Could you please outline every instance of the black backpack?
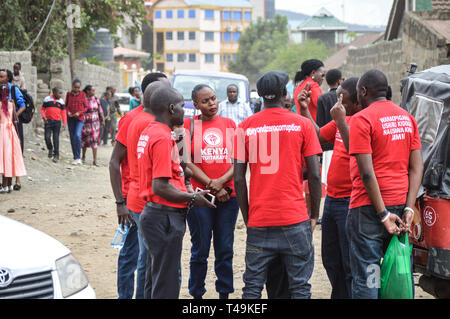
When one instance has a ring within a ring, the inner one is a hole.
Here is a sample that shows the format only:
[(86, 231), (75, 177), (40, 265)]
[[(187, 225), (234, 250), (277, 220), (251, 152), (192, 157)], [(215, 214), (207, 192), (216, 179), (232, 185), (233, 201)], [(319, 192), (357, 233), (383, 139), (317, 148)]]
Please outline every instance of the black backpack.
[[(33, 99), (31, 95), (26, 91), (28, 90), (21, 90), (19, 87), (19, 90), (22, 94), (24, 99), (26, 108), (24, 112), (23, 111), (19, 117), (19, 120), (23, 123), (27, 124), (28, 123), (32, 120), (35, 110)], [(16, 92), (14, 84), (11, 88), (11, 94), (12, 98), (16, 104), (17, 105), (16, 97), (15, 94)]]

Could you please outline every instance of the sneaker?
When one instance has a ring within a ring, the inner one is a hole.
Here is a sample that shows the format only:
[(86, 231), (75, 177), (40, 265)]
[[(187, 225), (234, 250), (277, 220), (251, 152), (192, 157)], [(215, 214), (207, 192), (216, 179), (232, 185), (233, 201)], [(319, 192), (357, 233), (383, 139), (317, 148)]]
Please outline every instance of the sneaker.
[(7, 191), (7, 193), (11, 193), (13, 190), (13, 186), (11, 185), (6, 187)]
[(81, 159), (77, 159), (73, 161), (72, 164), (73, 165), (81, 165), (82, 164)]
[(59, 157), (57, 156), (56, 155), (53, 159), (53, 162), (56, 163), (59, 161)]
[(6, 193), (6, 188), (3, 188), (1, 185), (0, 188), (0, 195), (2, 193)]
[(51, 151), (49, 151), (48, 156), (48, 158), (52, 158), (53, 156), (53, 152)]

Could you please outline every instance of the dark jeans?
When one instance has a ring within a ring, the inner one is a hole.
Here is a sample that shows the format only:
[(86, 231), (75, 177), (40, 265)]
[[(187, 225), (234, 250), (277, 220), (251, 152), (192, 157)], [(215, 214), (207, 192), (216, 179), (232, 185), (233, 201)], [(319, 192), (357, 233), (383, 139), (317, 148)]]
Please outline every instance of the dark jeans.
[(269, 264), (268, 269), (266, 287), (267, 295), (268, 299), (291, 299), (289, 291), (289, 283), (287, 273), (280, 256), (278, 256)]
[(351, 285), (352, 279), (349, 261), (349, 252), (347, 235), (345, 229), (350, 199), (349, 197), (343, 198), (333, 198), (326, 195), (322, 219), (322, 259), (323, 265), (326, 271), (332, 287), (331, 299), (351, 299)]
[(234, 234), (239, 208), (236, 197), (232, 197), (229, 201), (222, 203), (218, 201), (216, 203), (217, 208), (213, 209), (200, 207), (192, 208), (187, 216), (187, 220), (191, 236), (191, 243), (192, 241), (190, 264), (189, 292), (193, 297), (202, 297), (206, 291), (205, 286), (205, 280), (207, 272), (207, 260), (210, 252), (211, 240), (213, 238), (214, 253), (215, 255), (216, 291), (220, 294), (228, 294), (234, 292), (233, 283), (233, 273), (232, 262), (234, 253), (233, 249), (234, 241)]
[[(349, 242), (349, 248), (350, 266), (353, 278), (352, 283), (352, 299), (378, 299), (378, 291), (380, 287), (380, 269), (381, 259), (386, 251), (392, 236), (387, 231), (377, 215), (373, 206), (363, 206), (349, 210), (346, 227), (347, 235)], [(405, 205), (387, 207), (388, 211), (397, 215), (401, 218)], [(414, 279), (413, 282), (413, 296), (414, 294)]]
[(110, 129), (110, 120), (105, 120), (105, 126), (102, 126), (103, 130), (102, 131), (102, 140), (104, 145), (108, 144), (107, 143), (109, 133)]
[[(48, 119), (46, 124), (45, 125), (45, 130), (44, 132), (46, 145), (50, 155), (51, 154), (52, 154), (59, 157), (59, 137), (61, 125), (61, 121), (54, 120), (50, 119)], [(53, 138), (53, 143), (52, 141)]]
[(134, 294), (135, 272), (137, 268), (139, 252), (138, 230), (138, 226), (132, 226), (129, 230), (124, 244), (119, 254), (118, 260), (117, 283), (117, 287), (118, 291), (119, 299), (132, 299)]
[(68, 120), (68, 127), (73, 155), (74, 160), (82, 158), (81, 157), (81, 140), (82, 130), (84, 125), (84, 121), (80, 121), (74, 118), (70, 118), (66, 119)]
[(261, 298), (261, 292), (267, 279), (267, 275), (269, 264), (276, 258), (280, 257), (287, 274), (289, 282), (289, 291), (291, 298), (296, 299), (304, 298), (308, 300), (311, 296), (310, 290), (311, 286), (308, 282), (312, 274), (314, 266), (314, 248), (312, 244), (312, 234), (310, 220), (301, 223), (287, 226), (271, 227), (251, 227), (247, 228), (246, 267), (244, 278), (243, 299), (254, 299)]
[(144, 299), (144, 293), (146, 277), (146, 271), (147, 253), (148, 247), (146, 243), (141, 230), (139, 226), (139, 222), (141, 213), (137, 213), (130, 211), (130, 215), (131, 214), (138, 228), (137, 233), (138, 234), (139, 252), (137, 263), (136, 289), (136, 294), (135, 299)]
[(151, 260), (151, 267), (147, 264), (147, 276), (150, 272), (152, 285), (151, 296), (146, 292), (145, 299), (178, 299), (180, 291), (180, 270), (183, 239), (186, 229), (186, 213), (172, 211), (164, 209), (151, 207), (148, 202), (140, 217), (140, 225), (145, 239), (148, 245), (148, 253)]

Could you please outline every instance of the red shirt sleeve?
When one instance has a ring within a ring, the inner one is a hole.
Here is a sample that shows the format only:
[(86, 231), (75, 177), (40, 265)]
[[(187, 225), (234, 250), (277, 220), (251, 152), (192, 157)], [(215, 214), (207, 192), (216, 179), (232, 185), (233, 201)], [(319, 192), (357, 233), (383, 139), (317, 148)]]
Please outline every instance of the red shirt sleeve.
[(415, 150), (422, 149), (421, 140), (420, 141), (420, 136), (416, 119), (412, 116), (410, 116), (411, 120), (413, 124), (413, 133), (411, 146), (411, 150)]
[(302, 153), (303, 157), (307, 157), (315, 155), (320, 154), (322, 153), (322, 149), (316, 132), (313, 125), (310, 121), (311, 120), (306, 120), (304, 123), (303, 127), (304, 133), (304, 141), (302, 149)]
[(245, 128), (240, 125), (239, 125), (233, 138), (233, 147), (232, 158), (237, 160), (241, 162), (248, 162), (248, 152), (245, 146)]
[(161, 178), (172, 178), (172, 155), (174, 147), (173, 141), (168, 139), (161, 139), (156, 141), (152, 147), (153, 160), (152, 163), (152, 179)]
[(334, 143), (337, 130), (337, 126), (334, 120), (332, 120), (320, 129), (320, 135), (326, 140), (331, 143)]
[(355, 115), (355, 118), (353, 118), (350, 126), (349, 135), (349, 155), (360, 154), (372, 154), (372, 148), (371, 143), (372, 139), (371, 134), (371, 125), (370, 121), (366, 118), (361, 116)]

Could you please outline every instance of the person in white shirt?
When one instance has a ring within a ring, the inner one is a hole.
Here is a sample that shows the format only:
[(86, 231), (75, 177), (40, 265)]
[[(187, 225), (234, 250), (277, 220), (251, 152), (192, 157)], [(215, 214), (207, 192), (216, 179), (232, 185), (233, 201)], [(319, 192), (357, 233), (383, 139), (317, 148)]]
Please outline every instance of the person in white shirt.
[(227, 88), (227, 100), (223, 101), (219, 104), (219, 109), (217, 115), (227, 118), (229, 118), (233, 120), (237, 126), (243, 121), (253, 114), (250, 107), (247, 103), (242, 102), (238, 97), (239, 95), (239, 91), (238, 86), (234, 84), (230, 84)]

